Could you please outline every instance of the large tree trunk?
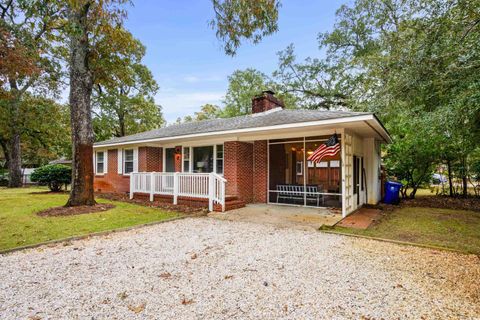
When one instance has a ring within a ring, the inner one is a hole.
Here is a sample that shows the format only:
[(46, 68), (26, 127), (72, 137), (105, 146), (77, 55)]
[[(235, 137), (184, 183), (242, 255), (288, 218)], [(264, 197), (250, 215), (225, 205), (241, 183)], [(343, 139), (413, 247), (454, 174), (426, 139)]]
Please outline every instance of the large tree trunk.
[(72, 163), (72, 186), (70, 196), (66, 206), (95, 205), (93, 183), (93, 146), (94, 138), (91, 115), (91, 106), (90, 101), (93, 85), (92, 73), (89, 69), (88, 59), (89, 49), (89, 43), (87, 31), (87, 18), (90, 4), (88, 3), (76, 6), (72, 5), (69, 18), (71, 23), (77, 26), (77, 32), (72, 32), (70, 39), (70, 94), (69, 98), (71, 115), (72, 139), (73, 156)]
[(12, 79), (9, 79), (10, 86), (14, 96), (10, 103), (11, 105), (11, 123), (12, 125), (11, 136), (9, 140), (9, 157), (10, 157), (8, 166), (9, 172), (9, 180), (8, 187), (15, 188), (22, 187), (21, 156), (21, 144), (20, 146), (21, 139), (19, 119), (20, 115), (20, 96), (16, 80)]
[(22, 187), (23, 183), (22, 183), (21, 160), (20, 134), (16, 129), (10, 141), (10, 157), (8, 166), (9, 170), (9, 180), (8, 187), (15, 188)]

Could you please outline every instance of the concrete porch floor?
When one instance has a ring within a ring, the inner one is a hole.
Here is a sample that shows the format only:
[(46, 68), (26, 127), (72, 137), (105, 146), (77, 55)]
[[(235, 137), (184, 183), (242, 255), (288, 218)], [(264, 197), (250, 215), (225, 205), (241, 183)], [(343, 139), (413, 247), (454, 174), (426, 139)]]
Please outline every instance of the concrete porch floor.
[(289, 206), (266, 204), (250, 204), (245, 207), (238, 209), (232, 210), (222, 213), (212, 212), (207, 216), (222, 220), (250, 222), (274, 225), (280, 227), (291, 227), (304, 230), (316, 230), (323, 225), (332, 226), (342, 219), (341, 213), (341, 209), (315, 208)]

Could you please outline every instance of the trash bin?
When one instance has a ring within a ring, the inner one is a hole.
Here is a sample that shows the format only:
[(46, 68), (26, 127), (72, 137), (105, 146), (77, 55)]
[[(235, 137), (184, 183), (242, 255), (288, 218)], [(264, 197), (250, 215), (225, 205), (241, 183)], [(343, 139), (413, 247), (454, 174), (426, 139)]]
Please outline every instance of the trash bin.
[(401, 183), (392, 181), (387, 181), (385, 184), (385, 190), (384, 203), (391, 204), (398, 204), (399, 202), (399, 193), (400, 189), (403, 185)]

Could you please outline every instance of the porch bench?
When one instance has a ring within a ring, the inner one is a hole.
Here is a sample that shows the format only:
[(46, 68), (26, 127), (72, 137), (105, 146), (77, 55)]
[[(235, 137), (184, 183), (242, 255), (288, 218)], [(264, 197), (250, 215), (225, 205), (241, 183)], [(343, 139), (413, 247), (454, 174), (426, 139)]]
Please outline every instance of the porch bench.
[[(295, 200), (304, 200), (305, 186), (303, 185), (280, 184), (276, 186), (277, 190), (277, 202), (278, 204), (280, 199)], [(324, 203), (324, 199), (322, 195), (318, 194), (319, 190), (318, 186), (314, 185), (307, 185), (306, 188), (306, 199), (312, 201), (313, 199), (316, 203), (318, 207), (321, 198)]]

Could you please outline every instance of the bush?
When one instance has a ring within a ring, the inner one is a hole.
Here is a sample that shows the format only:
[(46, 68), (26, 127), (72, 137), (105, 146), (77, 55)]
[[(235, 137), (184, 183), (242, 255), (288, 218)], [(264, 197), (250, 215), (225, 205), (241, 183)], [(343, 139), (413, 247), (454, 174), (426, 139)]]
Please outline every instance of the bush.
[(67, 166), (58, 164), (48, 165), (37, 168), (31, 175), (31, 181), (37, 182), (41, 185), (47, 185), (51, 191), (57, 192), (61, 190), (62, 185), (69, 184), (71, 181), (71, 168)]

